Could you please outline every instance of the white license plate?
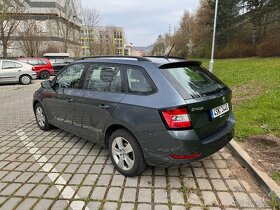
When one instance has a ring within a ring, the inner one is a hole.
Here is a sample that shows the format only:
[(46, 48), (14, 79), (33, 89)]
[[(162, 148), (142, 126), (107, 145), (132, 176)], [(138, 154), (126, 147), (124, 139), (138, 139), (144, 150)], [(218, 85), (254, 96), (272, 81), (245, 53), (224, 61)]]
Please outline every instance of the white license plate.
[(224, 114), (229, 111), (229, 106), (227, 102), (226, 104), (224, 104), (215, 108), (212, 109), (211, 112), (212, 119), (216, 118)]

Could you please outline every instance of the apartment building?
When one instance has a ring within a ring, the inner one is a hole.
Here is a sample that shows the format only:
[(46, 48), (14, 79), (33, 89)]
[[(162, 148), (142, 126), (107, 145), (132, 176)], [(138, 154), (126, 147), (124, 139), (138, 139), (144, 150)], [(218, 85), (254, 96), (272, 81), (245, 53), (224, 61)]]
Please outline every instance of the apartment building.
[(81, 30), (81, 56), (100, 55), (124, 55), (124, 29), (121, 27), (105, 26), (101, 26), (91, 27), (83, 26)]
[[(14, 0), (12, 1), (7, 1), (10, 5), (11, 8), (18, 7), (22, 9), (14, 17), (15, 21), (19, 21), (17, 28), (12, 35), (8, 50), (8, 57), (29, 56), (36, 56), (42, 52), (46, 52), (50, 51), (55, 52), (67, 52), (73, 57), (78, 57), (80, 53), (81, 6), (81, 0)], [(0, 58), (2, 51), (0, 48)], [(32, 55), (32, 50), (35, 55)], [(33, 47), (35, 49), (29, 49)]]

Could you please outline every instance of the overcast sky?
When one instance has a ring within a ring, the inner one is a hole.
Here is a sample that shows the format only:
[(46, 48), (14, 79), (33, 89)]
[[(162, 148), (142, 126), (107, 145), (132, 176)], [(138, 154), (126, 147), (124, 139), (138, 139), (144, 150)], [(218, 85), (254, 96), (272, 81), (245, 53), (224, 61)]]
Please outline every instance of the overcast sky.
[(158, 35), (169, 31), (169, 26), (171, 26), (172, 31), (177, 26), (184, 11), (185, 10), (193, 11), (196, 10), (199, 4), (199, 0), (126, 0), (81, 0), (83, 6), (90, 7), (95, 7), (100, 13), (102, 17), (101, 24), (104, 25), (111, 25), (124, 27), (127, 42), (132, 42), (136, 46), (147, 46), (154, 43)]

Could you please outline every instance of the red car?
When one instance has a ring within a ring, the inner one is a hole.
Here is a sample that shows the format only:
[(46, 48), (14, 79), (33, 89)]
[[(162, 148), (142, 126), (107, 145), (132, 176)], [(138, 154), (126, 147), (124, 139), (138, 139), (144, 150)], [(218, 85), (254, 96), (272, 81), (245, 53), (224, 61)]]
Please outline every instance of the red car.
[(54, 75), (54, 70), (52, 65), (50, 61), (46, 58), (17, 58), (17, 60), (33, 65), (33, 66), (32, 70), (36, 72), (37, 73), (37, 77), (43, 79), (47, 79), (52, 75)]

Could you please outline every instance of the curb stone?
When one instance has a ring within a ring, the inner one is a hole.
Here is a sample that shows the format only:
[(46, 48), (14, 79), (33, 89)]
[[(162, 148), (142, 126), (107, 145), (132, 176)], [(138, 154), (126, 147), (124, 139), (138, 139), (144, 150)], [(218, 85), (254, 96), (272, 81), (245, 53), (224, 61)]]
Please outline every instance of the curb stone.
[(278, 186), (274, 180), (268, 176), (268, 174), (262, 171), (255, 167), (256, 163), (253, 160), (244, 149), (240, 146), (238, 144), (235, 140), (231, 140), (229, 144), (227, 146), (234, 154), (241, 163), (244, 167), (245, 166), (254, 177), (268, 196), (271, 197), (274, 193), (279, 203), (280, 201), (280, 186)]

